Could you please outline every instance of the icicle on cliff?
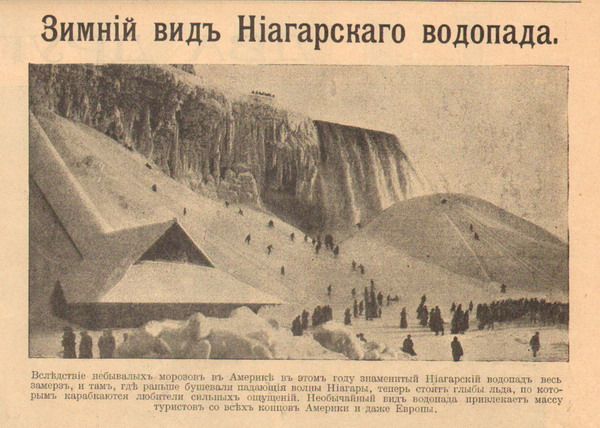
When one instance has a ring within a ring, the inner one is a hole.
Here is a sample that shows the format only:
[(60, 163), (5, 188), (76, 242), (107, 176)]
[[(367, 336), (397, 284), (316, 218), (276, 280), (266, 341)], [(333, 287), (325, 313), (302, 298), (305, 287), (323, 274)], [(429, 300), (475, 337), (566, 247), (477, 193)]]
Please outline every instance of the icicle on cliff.
[(170, 66), (141, 65), (30, 65), (30, 104), (32, 109), (47, 109), (72, 120), (83, 122), (147, 157), (167, 174), (205, 196), (264, 206), (287, 221), (309, 232), (343, 230), (368, 221), (395, 202), (412, 196), (416, 175), (396, 136), (387, 133), (318, 121), (274, 107), (272, 101), (251, 95), (234, 98), (205, 86), (200, 78)]

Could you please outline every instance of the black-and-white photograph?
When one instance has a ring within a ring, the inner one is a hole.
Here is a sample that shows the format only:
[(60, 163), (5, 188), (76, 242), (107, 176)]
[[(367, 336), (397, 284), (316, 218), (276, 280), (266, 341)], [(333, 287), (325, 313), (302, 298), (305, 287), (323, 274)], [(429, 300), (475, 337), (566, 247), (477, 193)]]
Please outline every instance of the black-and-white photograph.
[(453, 66), (29, 64), (29, 357), (34, 358), (110, 358), (458, 361), (569, 361), (568, 103), (568, 67), (551, 66)]

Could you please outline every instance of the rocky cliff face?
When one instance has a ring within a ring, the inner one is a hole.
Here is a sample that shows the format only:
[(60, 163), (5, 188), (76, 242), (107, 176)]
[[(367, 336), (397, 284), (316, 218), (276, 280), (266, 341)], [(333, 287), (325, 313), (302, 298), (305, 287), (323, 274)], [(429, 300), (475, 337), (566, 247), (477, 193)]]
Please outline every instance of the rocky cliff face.
[(390, 134), (317, 121), (276, 108), (271, 102), (255, 97), (235, 100), (203, 85), (200, 79), (185, 71), (168, 66), (140, 65), (31, 65), (30, 70), (30, 102), (33, 109), (46, 108), (70, 119), (82, 122), (108, 135), (133, 150), (140, 152), (170, 176), (204, 195), (231, 201), (264, 205), (282, 217), (308, 231), (339, 230), (370, 219), (381, 210), (411, 194), (411, 167), (396, 137)]

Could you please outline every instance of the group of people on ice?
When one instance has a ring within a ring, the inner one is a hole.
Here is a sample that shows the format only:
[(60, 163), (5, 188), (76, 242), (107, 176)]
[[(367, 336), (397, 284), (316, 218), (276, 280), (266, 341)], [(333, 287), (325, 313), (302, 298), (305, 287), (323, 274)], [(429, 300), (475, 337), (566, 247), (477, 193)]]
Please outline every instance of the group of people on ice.
[[(352, 322), (352, 318), (358, 318), (364, 315), (366, 320), (371, 321), (382, 316), (384, 304), (384, 295), (381, 291), (377, 292), (373, 278), (370, 281), (370, 287), (365, 287), (363, 293), (363, 299), (359, 301), (357, 298), (357, 293), (354, 287), (351, 292), (353, 300), (352, 308), (346, 308), (345, 312), (344, 321), (345, 325), (350, 325)], [(399, 302), (399, 296), (397, 295), (393, 297), (388, 294), (386, 300), (386, 305), (389, 306), (393, 303)], [(328, 287), (328, 295), (331, 296), (331, 289)]]
[[(319, 305), (314, 308), (311, 318), (312, 326), (316, 327), (329, 321), (333, 321), (333, 308), (329, 305), (320, 306)], [(302, 313), (293, 320), (291, 329), (293, 336), (301, 336), (305, 330), (307, 330), (309, 326), (309, 312), (303, 309)]]
[[(89, 333), (85, 330), (80, 331), (79, 353), (78, 356), (76, 350), (77, 346), (76, 341), (76, 336), (73, 330), (70, 326), (66, 326), (63, 330), (62, 344), (63, 350), (63, 358), (67, 358), (69, 359), (76, 358), (85, 359), (94, 358), (93, 353), (93, 340)], [(98, 341), (99, 354), (100, 358), (113, 358), (114, 353), (116, 346), (116, 342), (111, 330), (106, 328)]]
[(382, 314), (383, 303), (384, 297), (382, 292), (380, 291), (376, 293), (374, 280), (370, 279), (370, 288), (365, 287), (363, 292), (364, 298), (363, 298), (365, 310), (365, 320), (372, 320), (376, 318), (381, 318)]
[[(421, 326), (426, 327), (428, 326), (431, 331), (437, 335), (439, 334), (444, 335), (444, 322), (439, 305), (429, 311), (426, 304), (426, 295), (422, 295), (419, 306), (417, 308), (417, 318)], [(401, 328), (406, 328), (407, 326), (405, 308), (401, 314)]]
[[(310, 239), (311, 243), (314, 248), (316, 254), (318, 255), (324, 244), (326, 249), (331, 251), (336, 258), (339, 255), (340, 251), (339, 245), (335, 245), (333, 236), (330, 234), (326, 234), (324, 242), (322, 241), (321, 234), (317, 234), (317, 236)], [(306, 233), (304, 236), (304, 241), (307, 242), (309, 241), (309, 237)]]
[(473, 303), (471, 301), (469, 304), (469, 308), (463, 311), (462, 304), (455, 305), (454, 301), (451, 308), (452, 317), (451, 326), (451, 334), (464, 334), (469, 328), (469, 319), (470, 313), (473, 307)]
[(541, 323), (544, 325), (568, 324), (568, 317), (569, 307), (568, 303), (548, 302), (544, 299), (530, 298), (532, 299), (522, 298), (520, 299), (508, 299), (492, 302), (488, 305), (487, 303), (477, 305), (476, 312), (476, 317), (478, 321), (478, 327), (480, 330), (486, 327), (493, 328), (495, 322), (509, 322), (524, 319), (533, 324)]
[[(326, 234), (324, 243), (326, 249), (331, 251), (336, 258), (339, 254), (340, 250), (339, 245), (334, 244), (334, 237), (330, 234)], [(320, 234), (318, 234), (316, 238), (312, 238), (312, 244), (317, 255), (318, 255), (323, 245)], [(276, 248), (270, 242), (266, 247), (267, 255), (271, 255)], [(252, 239), (251, 233), (248, 233), (243, 240), (246, 245), (251, 245)], [(271, 218), (266, 225), (270, 229), (275, 228), (275, 223)], [(295, 242), (295, 233), (293, 231), (289, 236), (290, 242)], [(280, 268), (280, 273), (283, 277), (286, 273), (284, 264)], [(305, 233), (304, 238), (304, 242), (309, 242), (309, 237)], [(238, 213), (243, 216), (243, 211), (240, 209)], [(226, 207), (228, 207), (230, 203), (226, 202)]]
[(303, 309), (302, 313), (293, 320), (291, 329), (293, 336), (302, 336), (303, 332), (309, 327), (309, 312)]

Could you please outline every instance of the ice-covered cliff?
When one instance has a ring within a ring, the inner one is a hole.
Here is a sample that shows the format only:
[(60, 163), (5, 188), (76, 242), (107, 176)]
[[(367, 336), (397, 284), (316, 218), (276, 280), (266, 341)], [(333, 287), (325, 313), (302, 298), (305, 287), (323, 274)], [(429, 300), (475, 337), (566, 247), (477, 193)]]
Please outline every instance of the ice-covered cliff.
[(407, 157), (396, 137), (391, 134), (318, 121), (280, 109), (257, 97), (233, 98), (207, 86), (196, 76), (170, 66), (142, 65), (30, 65), (30, 100), (32, 108), (47, 108), (67, 118), (85, 123), (144, 155), (167, 174), (202, 194), (213, 197), (265, 206), (280, 216), (308, 231), (345, 229), (359, 222), (363, 223), (395, 202), (410, 196), (413, 172)]
[(367, 220), (396, 202), (407, 198), (411, 191), (411, 180), (412, 168), (395, 135), (320, 121), (314, 121), (317, 128), (321, 156), (319, 181), (324, 217), (328, 221), (327, 225), (333, 227), (337, 224), (352, 225)]

